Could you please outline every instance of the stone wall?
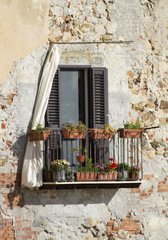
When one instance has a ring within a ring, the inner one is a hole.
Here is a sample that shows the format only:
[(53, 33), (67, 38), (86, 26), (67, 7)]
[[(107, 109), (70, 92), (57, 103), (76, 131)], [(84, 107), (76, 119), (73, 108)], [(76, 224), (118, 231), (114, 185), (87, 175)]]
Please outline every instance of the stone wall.
[(46, 190), (32, 191), (20, 188), (20, 174), (27, 138), (26, 134), (31, 118), (40, 71), (48, 48), (48, 45), (41, 46), (26, 57), (15, 62), (4, 83), (0, 85), (0, 107), (1, 111), (0, 130), (0, 239), (24, 239), (57, 240), (68, 239), (79, 240), (106, 239), (117, 240), (121, 239), (138, 240), (167, 240), (168, 211), (167, 207), (168, 181), (168, 72), (167, 66), (168, 62), (167, 32), (168, 26), (168, 5), (167, 0), (105, 0), (74, 0), (64, 1), (50, 0), (48, 22), (49, 20), (49, 42), (71, 42), (96, 41), (104, 43), (98, 44), (62, 44), (58, 45), (61, 56), (60, 64), (89, 64), (93, 66), (102, 66), (108, 68), (109, 104), (110, 121), (115, 128), (122, 127), (124, 121), (139, 117), (145, 127), (158, 127), (146, 131), (143, 137), (143, 158), (144, 178), (139, 188), (113, 190), (109, 189), (61, 190)]

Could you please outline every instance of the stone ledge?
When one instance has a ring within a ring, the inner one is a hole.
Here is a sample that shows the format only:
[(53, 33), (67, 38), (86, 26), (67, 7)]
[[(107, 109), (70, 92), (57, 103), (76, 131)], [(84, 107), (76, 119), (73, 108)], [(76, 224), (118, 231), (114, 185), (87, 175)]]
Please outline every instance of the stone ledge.
[(126, 188), (138, 188), (140, 185), (142, 181), (140, 180), (136, 181), (111, 181), (87, 182), (44, 182), (42, 187), (39, 189), (74, 189), (93, 188), (99, 188), (104, 189), (109, 188), (113, 189)]

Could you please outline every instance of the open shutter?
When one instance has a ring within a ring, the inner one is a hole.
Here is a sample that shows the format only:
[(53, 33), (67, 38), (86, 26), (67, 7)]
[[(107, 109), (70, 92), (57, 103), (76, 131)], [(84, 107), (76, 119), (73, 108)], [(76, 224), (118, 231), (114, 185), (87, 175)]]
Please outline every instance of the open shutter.
[[(104, 126), (103, 125), (108, 123), (108, 90), (107, 73), (107, 69), (105, 68), (92, 68), (92, 80), (90, 84), (90, 88), (89, 92), (92, 92), (90, 98), (92, 98), (92, 105), (91, 103), (92, 113), (91, 115), (92, 119), (92, 126), (90, 127), (97, 128), (101, 128)], [(92, 87), (91, 85), (92, 83)]]
[(46, 115), (47, 119), (47, 125), (51, 126), (54, 125), (58, 127), (59, 127), (60, 123), (60, 109), (59, 97), (60, 93), (59, 88), (59, 79), (60, 70), (58, 69), (54, 77), (51, 91), (48, 104), (47, 113)]

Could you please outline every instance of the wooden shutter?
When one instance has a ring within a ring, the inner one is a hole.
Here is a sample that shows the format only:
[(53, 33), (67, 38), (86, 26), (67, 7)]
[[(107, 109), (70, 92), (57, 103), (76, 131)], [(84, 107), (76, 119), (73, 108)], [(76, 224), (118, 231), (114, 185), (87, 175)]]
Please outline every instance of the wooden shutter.
[[(88, 85), (89, 87), (89, 104), (90, 108), (89, 113), (90, 121), (90, 127), (93, 128), (103, 128), (103, 124), (108, 124), (108, 88), (107, 69), (105, 68), (92, 68), (91, 71), (91, 78)], [(101, 163), (102, 162), (106, 159), (106, 161), (108, 161), (109, 155), (109, 141), (107, 140), (99, 139), (97, 140), (93, 140), (92, 145), (92, 156), (95, 162)]]
[(59, 98), (60, 94), (59, 79), (60, 70), (58, 69), (54, 77), (51, 91), (48, 104), (47, 113), (46, 118), (47, 116), (47, 125), (51, 126), (53, 125), (57, 125), (58, 128), (60, 124), (60, 102)]
[(91, 127), (96, 128), (102, 128), (104, 124), (107, 124), (108, 122), (108, 90), (107, 73), (107, 69), (105, 68), (92, 68), (91, 73), (91, 77), (92, 77), (91, 81), (89, 85), (89, 94), (90, 98), (89, 105), (91, 102), (91, 106), (92, 110), (89, 111), (92, 119), (91, 120)]

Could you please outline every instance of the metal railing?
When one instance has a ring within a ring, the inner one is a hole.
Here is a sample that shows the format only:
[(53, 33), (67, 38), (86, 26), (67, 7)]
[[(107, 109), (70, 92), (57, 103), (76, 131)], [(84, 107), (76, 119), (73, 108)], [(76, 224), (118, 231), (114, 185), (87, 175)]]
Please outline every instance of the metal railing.
[[(98, 181), (96, 166), (109, 163), (109, 159), (112, 158), (117, 165), (115, 172), (118, 172), (118, 177), (112, 180), (129, 180), (129, 175), (123, 175), (124, 169), (128, 172), (126, 167), (136, 167), (140, 169), (138, 176), (138, 180), (143, 178), (143, 172), (142, 149), (142, 138), (121, 138), (118, 130), (112, 139), (91, 139), (90, 137), (89, 130), (86, 135), (85, 139), (63, 139), (62, 133), (60, 129), (51, 130), (50, 136), (48, 140), (44, 141), (43, 156), (44, 162), (44, 166), (50, 169), (50, 165), (52, 161), (57, 160), (65, 159), (70, 163), (66, 172), (67, 177), (69, 173), (73, 173), (71, 175), (72, 179), (65, 177), (57, 181)], [(85, 162), (81, 163), (77, 162), (76, 157), (74, 150), (75, 146), (78, 146), (80, 154), (84, 153), (84, 146), (87, 150)], [(93, 179), (81, 176), (83, 175), (78, 176), (81, 172), (89, 173), (90, 171), (90, 176), (94, 171), (94, 175)], [(109, 174), (105, 180), (110, 180)], [(90, 165), (92, 160), (92, 165)], [(91, 167), (89, 171), (89, 166)], [(122, 172), (122, 177), (120, 173)], [(58, 176), (58, 170), (57, 173)]]

